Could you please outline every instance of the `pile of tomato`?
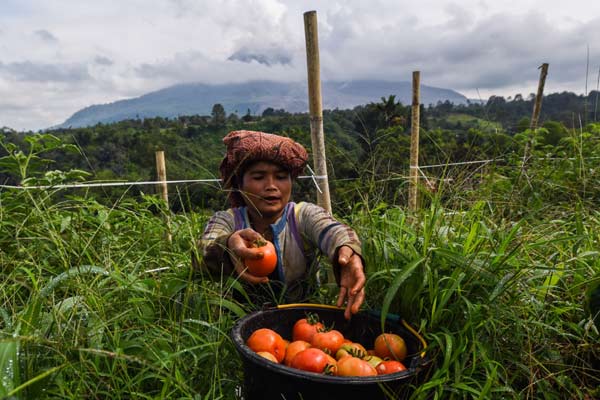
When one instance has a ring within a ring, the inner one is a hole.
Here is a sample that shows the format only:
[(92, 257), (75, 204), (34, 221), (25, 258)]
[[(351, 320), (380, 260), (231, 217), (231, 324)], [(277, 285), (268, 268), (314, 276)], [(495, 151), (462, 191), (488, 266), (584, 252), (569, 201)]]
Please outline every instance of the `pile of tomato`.
[(326, 328), (316, 314), (310, 314), (305, 318), (299, 319), (293, 326), (292, 337), (291, 341), (285, 339), (279, 334), (270, 328), (261, 328), (254, 331), (246, 342), (247, 346), (259, 355), (272, 362), (283, 364), (289, 367), (310, 372), (339, 376), (373, 376), (394, 373), (407, 370), (402, 361), (406, 358), (407, 350), (405, 342), (401, 336), (391, 333), (383, 333), (379, 335), (368, 349), (360, 343), (354, 342), (344, 337), (340, 331)]

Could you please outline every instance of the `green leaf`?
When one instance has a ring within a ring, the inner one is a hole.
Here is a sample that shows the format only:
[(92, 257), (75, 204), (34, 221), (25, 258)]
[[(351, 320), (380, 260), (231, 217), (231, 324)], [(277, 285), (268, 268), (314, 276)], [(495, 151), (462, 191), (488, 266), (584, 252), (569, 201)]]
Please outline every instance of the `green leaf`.
[(381, 311), (381, 327), (383, 332), (385, 324), (386, 319), (391, 303), (396, 295), (400, 287), (404, 281), (410, 277), (415, 270), (422, 262), (426, 260), (426, 257), (421, 257), (405, 267), (402, 272), (396, 275), (385, 295)]
[(7, 340), (0, 341), (0, 398), (8, 396), (11, 391), (20, 384), (19, 361), (18, 357), (19, 353), (19, 341), (15, 339), (9, 339)]

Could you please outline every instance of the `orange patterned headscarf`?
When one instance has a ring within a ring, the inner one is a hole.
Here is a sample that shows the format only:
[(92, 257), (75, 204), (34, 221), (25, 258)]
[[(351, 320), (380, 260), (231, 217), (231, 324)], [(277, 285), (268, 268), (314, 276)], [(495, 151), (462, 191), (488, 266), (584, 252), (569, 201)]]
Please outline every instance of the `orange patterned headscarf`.
[(240, 130), (231, 132), (224, 137), (223, 141), (227, 148), (226, 154), (220, 165), (221, 178), (226, 189), (230, 189), (229, 198), (232, 207), (238, 207), (245, 204), (243, 198), (237, 190), (246, 166), (250, 163), (258, 161), (268, 161), (279, 165), (288, 170), (292, 178), (296, 178), (303, 170), (308, 159), (307, 151), (302, 145), (289, 138), (263, 132), (255, 131)]

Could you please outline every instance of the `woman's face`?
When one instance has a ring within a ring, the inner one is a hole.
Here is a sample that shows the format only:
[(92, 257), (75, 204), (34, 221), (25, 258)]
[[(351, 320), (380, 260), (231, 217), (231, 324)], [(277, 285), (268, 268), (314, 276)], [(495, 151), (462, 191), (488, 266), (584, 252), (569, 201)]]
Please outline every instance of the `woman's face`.
[(240, 190), (248, 207), (249, 212), (255, 216), (273, 222), (282, 215), (284, 208), (290, 200), (292, 186), (292, 182), (290, 174), (287, 170), (276, 164), (270, 162), (260, 161), (250, 165), (244, 173)]

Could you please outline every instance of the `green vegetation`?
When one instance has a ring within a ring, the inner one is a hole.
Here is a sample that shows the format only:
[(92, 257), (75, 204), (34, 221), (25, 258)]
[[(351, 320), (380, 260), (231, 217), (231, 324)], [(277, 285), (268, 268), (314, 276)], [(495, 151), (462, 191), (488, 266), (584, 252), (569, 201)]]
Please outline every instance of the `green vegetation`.
[[(454, 130), (435, 126), (441, 119), (436, 110), (424, 110), (428, 127), (422, 132), (422, 164), (447, 163), (493, 159), (497, 162), (424, 169), (435, 187), (421, 187), (421, 210), (413, 215), (405, 210), (407, 163), (407, 108), (389, 99), (352, 110), (326, 112), (327, 144), (336, 214), (357, 229), (363, 239), (368, 272), (366, 308), (401, 314), (426, 337), (433, 365), (414, 398), (501, 398), (588, 399), (600, 397), (600, 343), (597, 288), (600, 280), (600, 123), (573, 129), (558, 121), (535, 131), (483, 130), (484, 121), (476, 120), (478, 126)], [(172, 190), (170, 207), (141, 189), (31, 190), (0, 189), (0, 372), (0, 398), (158, 398), (233, 399), (242, 379), (241, 362), (228, 335), (235, 320), (253, 308), (235, 301), (231, 294), (241, 287), (232, 279), (214, 283), (191, 270), (190, 255), (212, 207), (224, 206), (223, 195), (213, 186)], [(247, 128), (286, 133), (309, 145), (307, 117), (273, 110), (263, 117), (229, 118), (215, 126), (210, 117), (187, 117), (176, 121), (144, 120), (37, 135), (0, 135), (2, 182), (34, 186), (94, 179), (153, 179), (155, 147), (165, 147), (170, 180), (213, 177), (222, 153), (220, 139), (228, 129)], [(302, 181), (295, 197), (315, 198), (311, 184)], [(327, 284), (315, 302), (330, 302), (336, 289)], [(531, 144), (531, 157), (523, 162), (525, 144)], [(173, 242), (164, 239), (169, 230)]]

